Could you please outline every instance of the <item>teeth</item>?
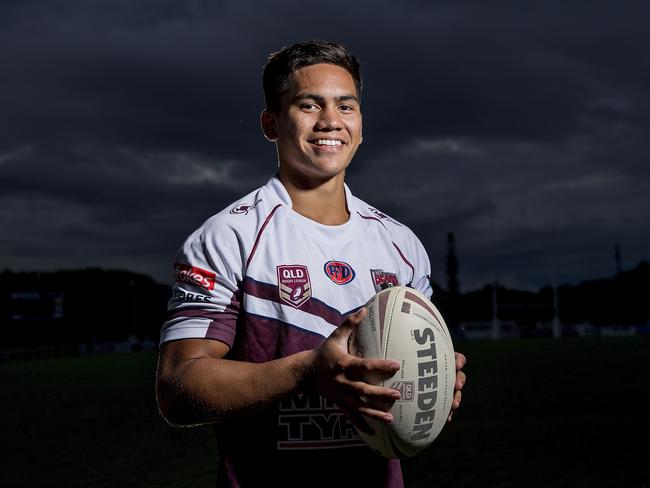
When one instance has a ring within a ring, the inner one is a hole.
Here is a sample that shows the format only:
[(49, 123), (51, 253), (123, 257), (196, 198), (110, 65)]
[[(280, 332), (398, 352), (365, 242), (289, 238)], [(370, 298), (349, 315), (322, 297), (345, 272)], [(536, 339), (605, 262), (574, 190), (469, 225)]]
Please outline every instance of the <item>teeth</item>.
[(340, 140), (336, 140), (320, 139), (322, 140), (317, 140), (316, 143), (318, 145), (339, 146), (341, 145), (341, 141)]

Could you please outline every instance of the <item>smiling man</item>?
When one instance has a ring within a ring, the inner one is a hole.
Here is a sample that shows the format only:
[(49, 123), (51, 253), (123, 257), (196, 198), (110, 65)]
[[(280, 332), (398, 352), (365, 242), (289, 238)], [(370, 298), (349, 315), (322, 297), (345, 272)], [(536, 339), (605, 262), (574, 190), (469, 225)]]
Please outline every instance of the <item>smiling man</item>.
[[(348, 354), (348, 337), (365, 316), (364, 303), (384, 286), (407, 285), (431, 296), (429, 260), (420, 242), (409, 229), (353, 196), (344, 182), (345, 172), (362, 141), (361, 80), (358, 61), (341, 45), (323, 42), (299, 43), (272, 55), (265, 68), (263, 82), (267, 107), (260, 118), (265, 137), (277, 145), (279, 171), (269, 182), (209, 219), (186, 240), (175, 260), (176, 283), (168, 321), (163, 325), (157, 379), (157, 396), (162, 415), (174, 425), (214, 424), (221, 459), (217, 486), (352, 486), (403, 487), (399, 461), (382, 458), (366, 447), (352, 424), (367, 430), (364, 416), (391, 423), (390, 406), (401, 398), (398, 391), (359, 381), (361, 371), (387, 378), (399, 371), (400, 363), (393, 360), (364, 359)], [(457, 355), (456, 409), (460, 402), (460, 391), (465, 381), (463, 355)]]

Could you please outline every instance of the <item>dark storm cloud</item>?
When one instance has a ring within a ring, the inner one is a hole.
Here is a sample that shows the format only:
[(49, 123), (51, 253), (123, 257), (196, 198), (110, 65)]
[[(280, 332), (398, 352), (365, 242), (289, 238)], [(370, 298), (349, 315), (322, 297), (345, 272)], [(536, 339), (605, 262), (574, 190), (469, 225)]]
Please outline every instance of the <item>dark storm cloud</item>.
[[(614, 242), (624, 242), (630, 254), (642, 258), (646, 252), (647, 238), (641, 237), (650, 209), (647, 183), (639, 182), (634, 171), (628, 172), (622, 167), (600, 167), (591, 164), (595, 143), (587, 144), (582, 140), (554, 144), (495, 142), (474, 142), (467, 140), (422, 141), (376, 161), (372, 177), (363, 177), (372, 189), (367, 195), (380, 195), (378, 205), (396, 215), (411, 215), (410, 223), (425, 242), (439, 242), (438, 247), (429, 247), (433, 262), (438, 264), (433, 276), (443, 281), (444, 237), (447, 230), (454, 230), (459, 241), (459, 253), (465, 257), (464, 276), (468, 283), (478, 283), (495, 266), (499, 278), (513, 285), (531, 286), (535, 283), (550, 282), (549, 261), (568, 261), (556, 271), (561, 279), (568, 280), (589, 268), (606, 275), (613, 269), (612, 250)], [(398, 160), (401, 171), (398, 175), (394, 169)], [(569, 264), (579, 259), (581, 268)], [(428, 181), (421, 188), (414, 181)]]
[[(149, 24), (141, 25), (130, 14), (132, 9), (125, 9), (122, 17), (118, 5), (103, 5), (112, 15), (101, 10), (72, 13), (55, 9), (51, 16), (30, 18), (28, 30), (25, 20), (3, 30), (2, 43), (13, 48), (6, 52), (6, 68), (2, 76), (2, 101), (7, 110), (3, 126), (4, 138), (20, 143), (31, 136), (41, 140), (72, 144), (89, 140), (142, 146), (180, 148), (192, 147), (196, 150), (235, 152), (236, 147), (246, 151), (250, 144), (230, 144), (232, 137), (243, 137), (240, 125), (245, 121), (258, 132), (256, 120), (259, 110), (258, 66), (251, 64), (248, 70), (250, 74), (239, 79), (241, 71), (230, 72), (230, 66), (237, 62), (239, 54), (226, 48), (227, 35), (218, 26), (205, 21), (188, 22), (183, 16), (172, 22), (167, 15), (160, 17), (152, 16)], [(146, 11), (140, 17), (147, 18)]]
[[(132, 150), (88, 146), (76, 148), (72, 151), (56, 153), (52, 150), (42, 153), (28, 147), (5, 158), (2, 169), (4, 191), (0, 198), (0, 206), (7, 210), (0, 213), (0, 223), (8, 231), (0, 241), (5, 251), (17, 265), (28, 267), (35, 260), (48, 267), (83, 265), (88, 266), (109, 263), (115, 267), (126, 267), (160, 273), (146, 256), (159, 257), (166, 256), (161, 263), (169, 260), (179, 240), (215, 211), (215, 202), (231, 202), (262, 181), (252, 175), (245, 162), (206, 160), (193, 154), (137, 153)], [(159, 240), (168, 243), (162, 252)]]
[(609, 274), (613, 268), (612, 247), (618, 241), (630, 265), (648, 256), (648, 138), (650, 126), (648, 3), (644, 2), (400, 2), (359, 2), (309, 7), (297, 2), (257, 3), (200, 1), (5, 1), (0, 6), (0, 108), (0, 211), (2, 268), (29, 269), (96, 265), (141, 270), (167, 281), (170, 256), (185, 235), (204, 219), (264, 181), (274, 170), (274, 149), (260, 135), (258, 117), (262, 106), (261, 67), (268, 52), (302, 39), (324, 38), (345, 42), (362, 60), (366, 82), (364, 97), (364, 142), (350, 170), (351, 187), (364, 198), (415, 228), (431, 254), (435, 278), (442, 282), (446, 232), (453, 230), (458, 237), (463, 287), (476, 286), (496, 274), (506, 283), (531, 287), (550, 282), (550, 268), (557, 268), (560, 281)]

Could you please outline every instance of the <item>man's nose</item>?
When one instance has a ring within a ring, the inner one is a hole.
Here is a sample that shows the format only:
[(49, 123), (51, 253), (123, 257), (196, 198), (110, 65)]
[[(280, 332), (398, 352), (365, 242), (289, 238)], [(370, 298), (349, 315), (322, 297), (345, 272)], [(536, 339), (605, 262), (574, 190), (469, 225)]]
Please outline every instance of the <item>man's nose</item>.
[(325, 106), (321, 111), (318, 119), (317, 126), (317, 130), (339, 130), (341, 126), (339, 115), (335, 107), (331, 106)]

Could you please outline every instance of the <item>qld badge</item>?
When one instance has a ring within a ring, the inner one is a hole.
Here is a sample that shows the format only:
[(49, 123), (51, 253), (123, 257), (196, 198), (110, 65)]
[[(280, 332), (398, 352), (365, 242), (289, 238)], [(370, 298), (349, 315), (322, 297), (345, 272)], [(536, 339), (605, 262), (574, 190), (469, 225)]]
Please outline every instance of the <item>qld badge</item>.
[(301, 265), (277, 265), (278, 286), (279, 294), (282, 301), (296, 308), (300, 307), (311, 298), (311, 285), (307, 266)]

